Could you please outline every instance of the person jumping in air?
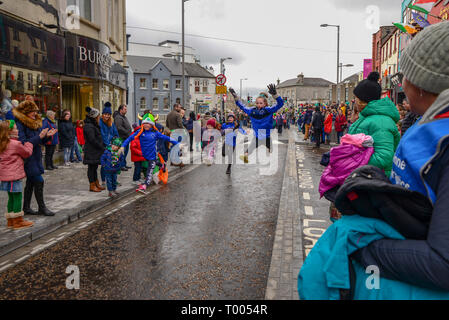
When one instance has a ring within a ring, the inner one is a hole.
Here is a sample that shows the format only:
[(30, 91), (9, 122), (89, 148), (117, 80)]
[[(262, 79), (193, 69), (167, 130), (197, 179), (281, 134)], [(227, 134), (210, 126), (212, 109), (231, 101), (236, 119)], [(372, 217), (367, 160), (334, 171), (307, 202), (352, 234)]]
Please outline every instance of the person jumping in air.
[(170, 142), (174, 145), (178, 145), (178, 141), (175, 140), (160, 133), (157, 129), (155, 125), (155, 120), (154, 116), (150, 114), (146, 114), (142, 122), (141, 130), (134, 133), (124, 141), (120, 149), (120, 153), (124, 153), (125, 148), (135, 139), (139, 139), (143, 156), (148, 163), (147, 175), (146, 178), (145, 183), (141, 184), (136, 191), (140, 192), (145, 193), (147, 188), (151, 183), (153, 179), (153, 172), (155, 168), (157, 160), (157, 156), (156, 145), (158, 140), (164, 140)]
[(255, 136), (243, 158), (244, 162), (248, 164), (248, 155), (252, 153), (255, 149), (264, 144), (265, 144), (268, 149), (271, 150), (270, 136), (273, 125), (273, 114), (275, 113), (284, 106), (284, 101), (277, 93), (276, 86), (273, 84), (268, 85), (269, 92), (277, 102), (277, 104), (271, 107), (268, 106), (268, 95), (262, 92), (256, 100), (256, 108), (248, 108), (244, 106), (234, 90), (233, 88), (228, 89), (233, 96), (238, 107), (250, 117)]

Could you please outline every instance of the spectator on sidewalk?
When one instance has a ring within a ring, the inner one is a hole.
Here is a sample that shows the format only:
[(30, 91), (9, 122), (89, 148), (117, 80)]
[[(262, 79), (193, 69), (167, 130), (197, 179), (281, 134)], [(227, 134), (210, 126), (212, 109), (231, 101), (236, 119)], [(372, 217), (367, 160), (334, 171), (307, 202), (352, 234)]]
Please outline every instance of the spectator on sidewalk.
[[(110, 147), (110, 143), (112, 139), (119, 136), (117, 129), (114, 123), (113, 124), (111, 102), (106, 102), (103, 109), (101, 118), (99, 122), (104, 148)], [(102, 167), (100, 171), (101, 177), (102, 187), (104, 187), (106, 184), (105, 178), (106, 180), (105, 173)], [(122, 171), (126, 171), (129, 169), (125, 169)]]
[(76, 124), (73, 124), (74, 145), (73, 146), (71, 150), (71, 153), (70, 158), (72, 163), (80, 163), (82, 162), (82, 158), (76, 132)]
[(330, 109), (326, 109), (324, 118), (325, 118), (324, 122), (324, 126), (325, 140), (324, 138), (325, 144), (330, 144), (330, 136), (332, 131), (333, 117), (332, 113), (328, 110)]
[(312, 107), (309, 106), (309, 107), (305, 114), (304, 119), (305, 134), (304, 141), (306, 141), (309, 139), (310, 129), (312, 120), (313, 110), (312, 112)]
[[(124, 141), (131, 135), (133, 131), (129, 122), (126, 116), (127, 112), (127, 106), (125, 105), (121, 105), (118, 110), (119, 111), (114, 112), (113, 119), (114, 117), (114, 123), (116, 127), (118, 132), (118, 136)], [(126, 171), (132, 168), (127, 166), (126, 158), (127, 158), (129, 151), (129, 145), (126, 149), (125, 147), (125, 152), (124, 156), (125, 160), (123, 163), (124, 167), (123, 166), (122, 171)]]
[(170, 130), (172, 131), (178, 129), (184, 129), (181, 113), (182, 108), (181, 104), (175, 104), (173, 109), (167, 116), (166, 123), (166, 127)]
[(76, 135), (78, 143), (82, 150), (84, 150), (85, 141), (84, 134), (83, 129), (84, 131), (84, 121), (82, 120), (77, 120), (76, 125)]
[(194, 121), (196, 121), (196, 117), (194, 111), (190, 112), (189, 118), (186, 122), (185, 127), (189, 134), (190, 148), (190, 152), (193, 152), (193, 150), (194, 137), (193, 133)]
[(0, 121), (0, 191), (4, 191), (8, 192), (8, 199), (7, 210), (5, 216), (7, 220), (7, 227), (16, 230), (31, 227), (34, 223), (23, 219), (24, 213), (22, 210), (22, 191), (23, 189), (22, 180), (26, 175), (24, 169), (24, 160), (32, 155), (33, 151), (33, 145), (29, 142), (22, 144), (18, 139), (18, 131), (14, 120), (8, 120), (4, 121)]
[(320, 148), (323, 128), (324, 126), (324, 118), (323, 114), (322, 114), (319, 106), (316, 106), (316, 108), (311, 121), (311, 128), (312, 126), (314, 140), (316, 144), (316, 147)]
[[(53, 162), (53, 158), (56, 147), (59, 143), (59, 135), (57, 132), (52, 138), (45, 143), (45, 162), (46, 170), (52, 170), (57, 169)], [(58, 129), (58, 127), (55, 118), (55, 112), (50, 110), (46, 113), (46, 117), (43, 121), (43, 125), (42, 129), (47, 129), (51, 130), (54, 129)]]
[(62, 116), (58, 126), (59, 134), (60, 147), (63, 148), (64, 154), (64, 164), (66, 167), (70, 166), (70, 161), (71, 151), (74, 145), (74, 141), (75, 137), (73, 124), (71, 120), (71, 112), (68, 110), (64, 110)]
[(405, 99), (403, 103), (403, 105), (407, 112), (402, 122), (401, 131), (401, 136), (403, 136), (410, 127), (413, 126), (420, 116), (411, 111), (411, 109), (410, 104), (409, 104), (407, 99)]
[(123, 141), (118, 137), (111, 140), (111, 146), (106, 149), (103, 154), (100, 161), (105, 173), (107, 185), (107, 190), (108, 188), (110, 198), (118, 196), (117, 190), (117, 176), (123, 166), (124, 158), (124, 154), (119, 154), (119, 150)]
[(344, 131), (347, 127), (347, 123), (346, 118), (342, 109), (339, 109), (338, 112), (335, 123), (335, 129), (337, 133), (337, 139), (339, 145), (340, 143), (341, 138), (343, 135)]
[[(33, 144), (33, 154), (26, 160), (24, 167), (27, 178), (24, 193), (24, 199), (23, 208), (24, 214), (37, 215), (54, 216), (54, 213), (47, 208), (44, 201), (44, 180), (42, 176), (44, 172), (42, 161), (42, 154), (41, 145), (43, 145), (53, 136), (59, 131), (55, 129), (50, 130), (46, 129), (42, 130), (42, 120), (38, 113), (39, 109), (33, 101), (26, 100), (13, 109), (13, 113), (19, 133), (19, 139), (23, 144), (29, 142)], [(39, 210), (36, 212), (31, 209), (31, 199), (33, 194), (33, 190), (38, 204)]]
[(101, 163), (101, 157), (105, 149), (99, 123), (100, 121), (100, 111), (94, 108), (86, 107), (87, 115), (84, 121), (84, 130), (83, 130), (85, 141), (83, 164), (88, 165), (88, 178), (90, 185), (89, 191), (94, 192), (100, 192), (106, 189), (99, 184), (98, 175), (98, 167)]

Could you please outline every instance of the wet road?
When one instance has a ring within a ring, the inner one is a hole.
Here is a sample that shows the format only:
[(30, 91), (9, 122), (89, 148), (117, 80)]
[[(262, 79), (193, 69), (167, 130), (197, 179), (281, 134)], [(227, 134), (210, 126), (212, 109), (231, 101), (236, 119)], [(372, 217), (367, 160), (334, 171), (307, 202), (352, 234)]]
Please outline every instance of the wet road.
[[(226, 166), (217, 165), (210, 167), (202, 166), (155, 192), (137, 201), (18, 265), (0, 274), (0, 299), (224, 299), (264, 299), (266, 285), (270, 264), (286, 157), (286, 145), (279, 145), (279, 169), (274, 176), (259, 176), (257, 166), (234, 166), (232, 176), (225, 176)], [(80, 271), (80, 290), (68, 290), (65, 285), (68, 276), (65, 272), (68, 265), (77, 265)]]

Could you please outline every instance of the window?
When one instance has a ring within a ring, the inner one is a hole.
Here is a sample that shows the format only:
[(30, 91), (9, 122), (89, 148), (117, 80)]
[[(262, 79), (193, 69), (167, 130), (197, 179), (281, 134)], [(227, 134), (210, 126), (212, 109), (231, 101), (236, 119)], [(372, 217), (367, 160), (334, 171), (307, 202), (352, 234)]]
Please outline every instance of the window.
[(163, 89), (165, 90), (169, 90), (169, 81), (170, 80), (166, 79), (164, 80), (163, 81)]
[(143, 96), (140, 100), (140, 107), (141, 111), (142, 109), (146, 109), (146, 98), (144, 97)]
[(20, 41), (19, 31), (18, 30), (14, 30), (13, 35), (13, 40), (18, 41)]
[(206, 80), (203, 81), (203, 86), (202, 91), (203, 93), (207, 93), (208, 92), (208, 88), (209, 82)]
[(176, 102), (177, 104), (181, 104), (181, 99), (180, 98), (176, 98)]
[(182, 89), (181, 86), (181, 80), (176, 80), (176, 85), (175, 83), (176, 87), (176, 90), (181, 90)]
[(153, 79), (152, 82), (152, 88), (154, 89), (158, 89), (158, 79)]
[(140, 78), (140, 89), (146, 89), (147, 87), (146, 83), (146, 79), (144, 78)]
[(67, 6), (75, 6), (79, 9), (80, 17), (81, 17), (89, 21), (92, 21), (92, 6), (91, 4), (92, 0), (67, 0)]
[(39, 58), (38, 53), (34, 53), (34, 63), (35, 65), (39, 65)]
[(195, 93), (199, 93), (200, 91), (200, 82), (199, 80), (195, 80), (194, 85), (195, 83)]
[(164, 106), (164, 110), (168, 110), (170, 106), (169, 104), (169, 100), (168, 98), (164, 98), (163, 102)]
[(30, 73), (28, 73), (28, 90), (33, 90), (33, 75)]
[(159, 99), (157, 98), (153, 98), (153, 104), (152, 106), (154, 110), (160, 109), (159, 108)]

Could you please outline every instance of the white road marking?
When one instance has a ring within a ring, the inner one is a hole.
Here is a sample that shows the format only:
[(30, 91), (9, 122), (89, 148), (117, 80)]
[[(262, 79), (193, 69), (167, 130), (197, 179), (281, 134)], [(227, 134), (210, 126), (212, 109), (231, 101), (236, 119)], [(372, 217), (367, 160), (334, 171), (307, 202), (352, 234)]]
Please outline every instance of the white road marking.
[(310, 199), (310, 194), (305, 192), (304, 194), (303, 192), (303, 198), (306, 200), (310, 200), (311, 198)]
[(0, 267), (0, 272), (1, 272), (11, 267), (12, 266), (13, 266), (12, 262), (11, 264), (9, 264), (1, 268)]
[(0, 267), (1, 266), (6, 264), (10, 261), (8, 260), (5, 261), (0, 263)]
[(309, 216), (313, 216), (314, 214), (313, 207), (309, 206), (305, 206), (305, 214)]
[(16, 260), (15, 263), (20, 263), (25, 260), (31, 256), (32, 255), (28, 254)]

